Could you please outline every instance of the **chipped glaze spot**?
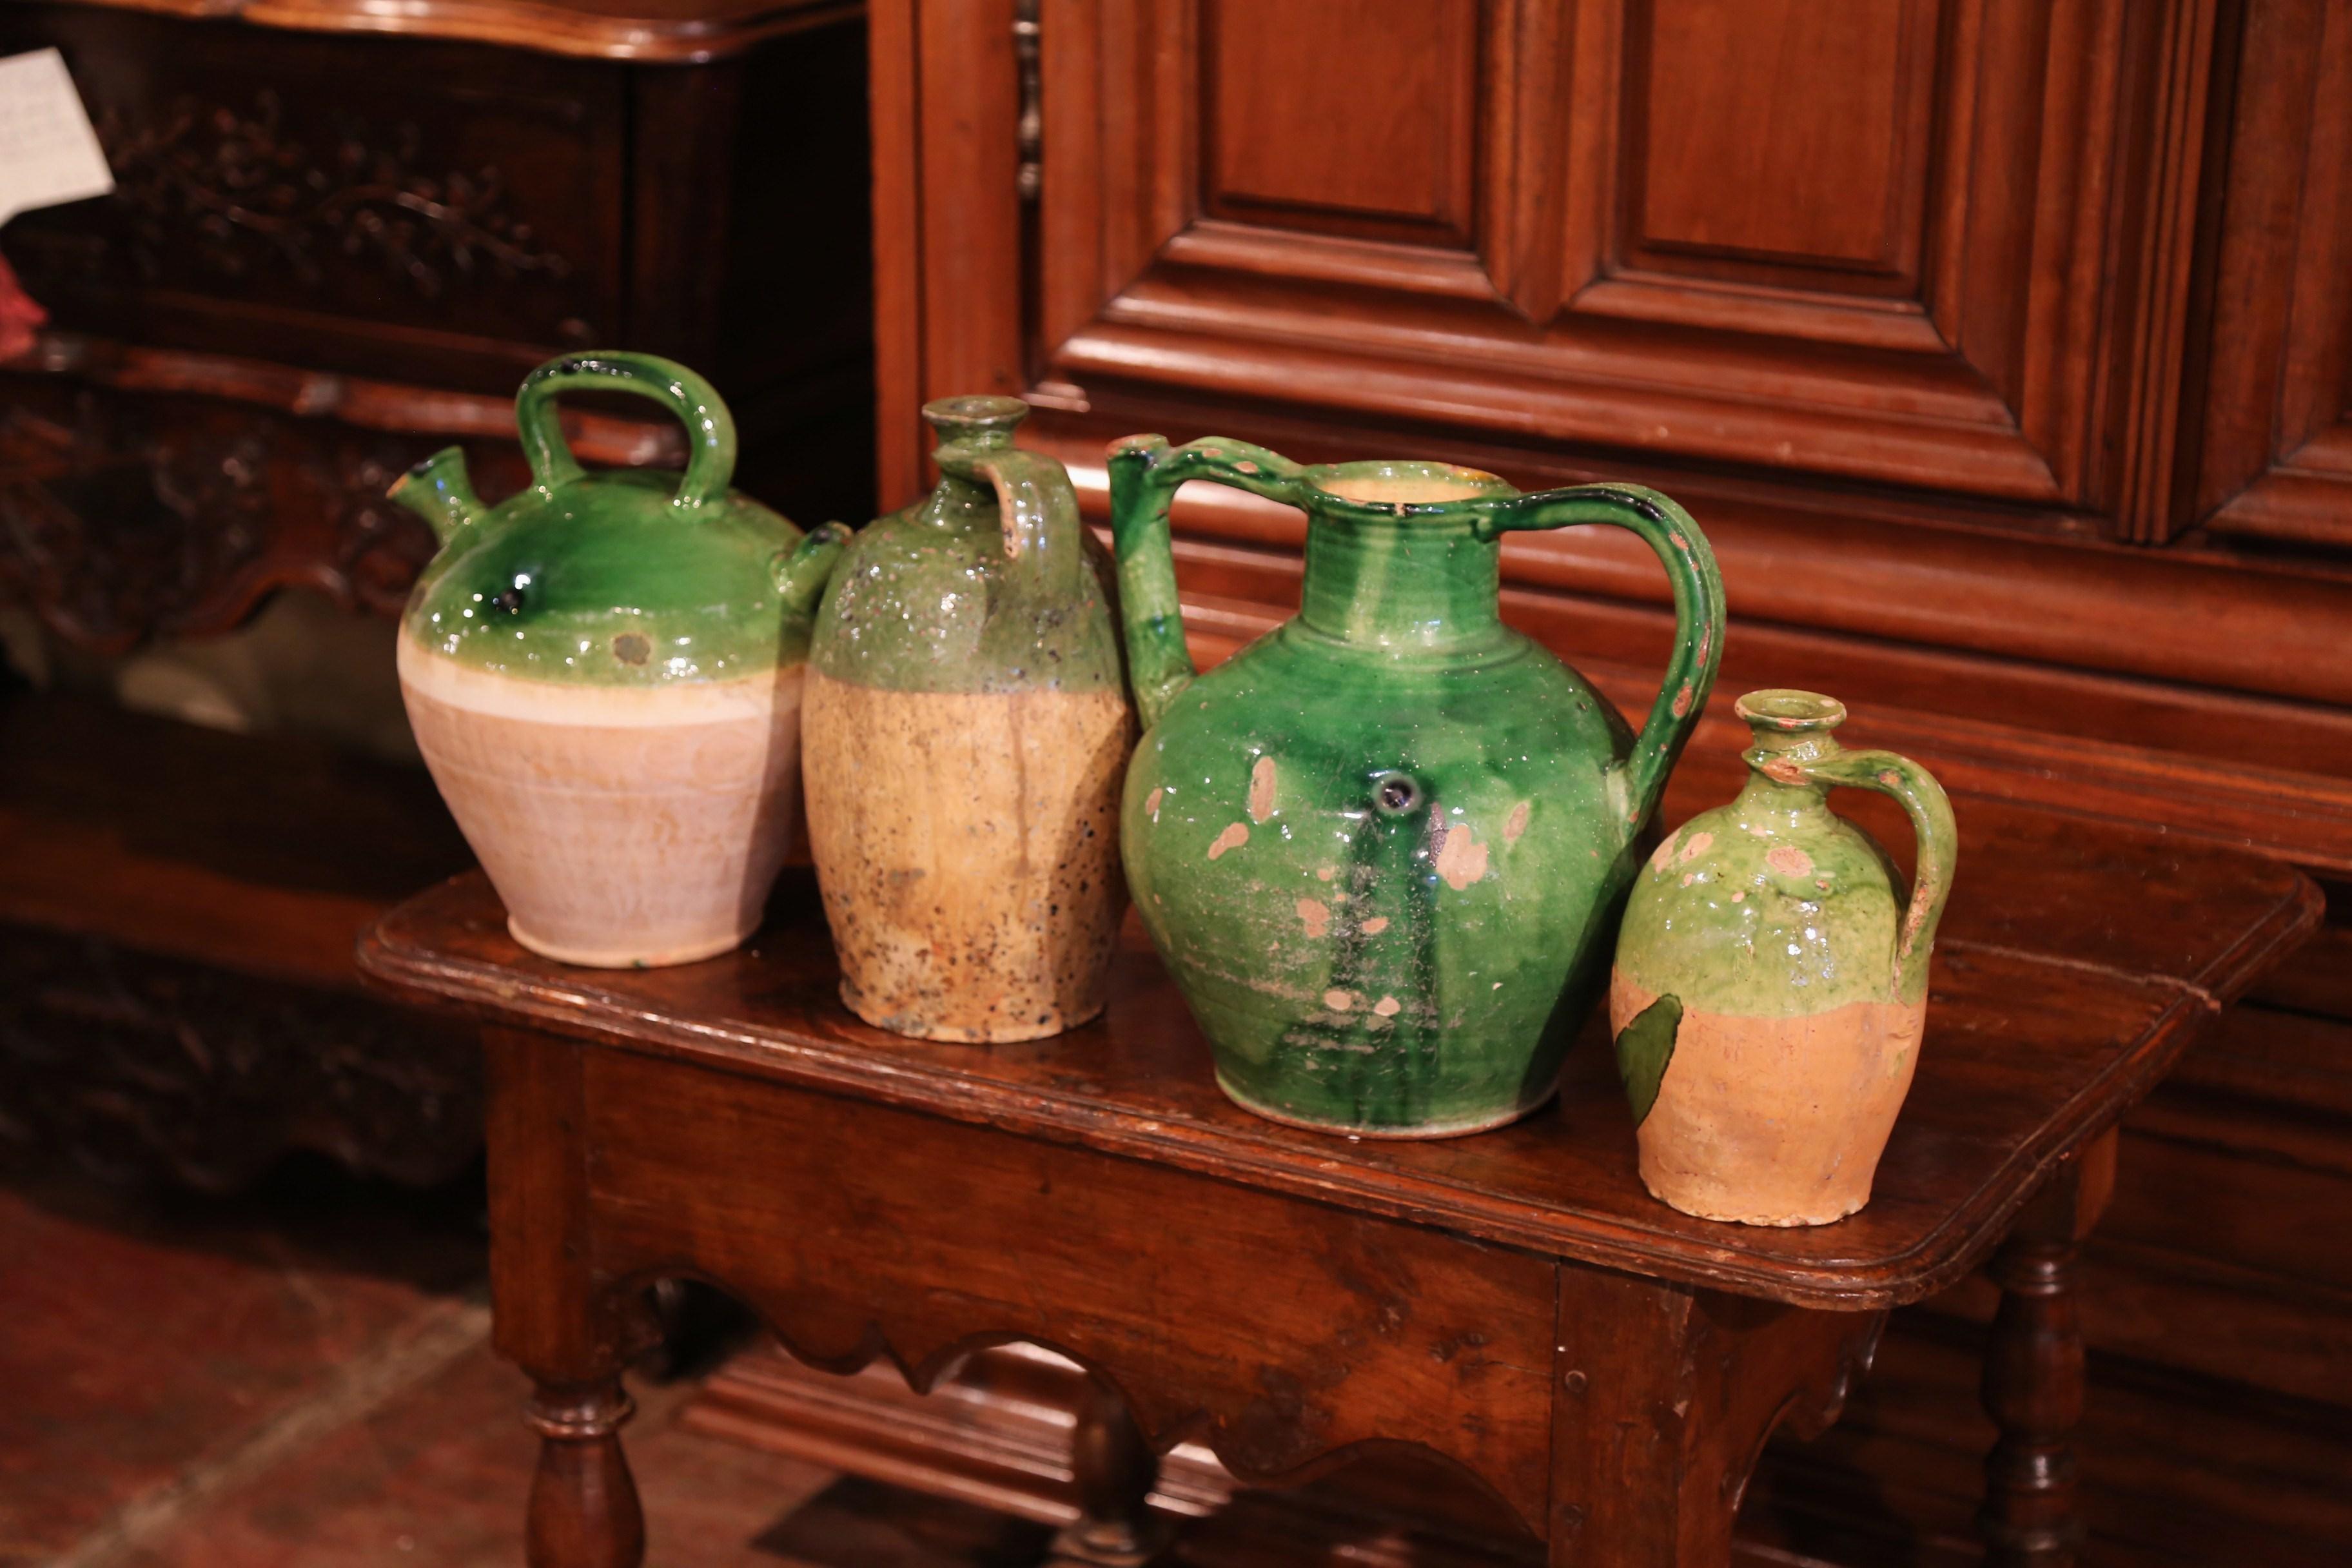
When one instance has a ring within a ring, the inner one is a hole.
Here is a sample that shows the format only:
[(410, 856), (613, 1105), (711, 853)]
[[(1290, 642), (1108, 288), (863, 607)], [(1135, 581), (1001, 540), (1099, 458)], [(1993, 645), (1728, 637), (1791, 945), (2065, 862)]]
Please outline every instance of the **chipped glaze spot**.
[(1671, 710), (1674, 716), (1679, 719), (1686, 716), (1691, 707), (1694, 693), (1692, 685), (1686, 681), (1680, 689), (1673, 702)]
[(1391, 922), (1387, 917), (1375, 917), (1362, 922), (1360, 929), (1365, 935), (1377, 935), (1388, 929)]
[(1650, 868), (1654, 872), (1664, 872), (1672, 860), (1676, 848), (1679, 835), (1679, 831), (1667, 836), (1659, 845), (1650, 858)]
[(1402, 1004), (1393, 995), (1383, 995), (1371, 1010), (1377, 1016), (1384, 1018), (1392, 1017), (1402, 1011)]
[(1457, 825), (1448, 830), (1437, 857), (1435, 868), (1440, 876), (1457, 892), (1464, 889), (1486, 876), (1488, 867), (1488, 847), (1475, 843), (1474, 831), (1466, 825)]
[(1275, 813), (1277, 781), (1276, 763), (1271, 756), (1262, 755), (1256, 760), (1252, 771), (1247, 805), (1248, 815), (1253, 822), (1263, 824)]
[(1744, 901), (1745, 896), (1745, 891), (1741, 889), (1735, 889), (1729, 896), (1731, 902), (1737, 903)]
[(1766, 853), (1766, 863), (1775, 871), (1786, 876), (1801, 878), (1811, 876), (1814, 868), (1811, 855), (1795, 846), (1783, 844), (1776, 846)]
[(1146, 805), (1147, 815), (1156, 823), (1164, 792), (1164, 788), (1155, 787), (1147, 797)]
[(1335, 874), (1335, 868), (1328, 867), (1318, 868), (1316, 874), (1318, 880), (1326, 882), (1331, 881)]
[(1347, 990), (1335, 988), (1325, 992), (1322, 999), (1326, 1006), (1332, 1011), (1345, 1013), (1352, 1010), (1355, 1005), (1355, 996)]
[(1240, 823), (1234, 823), (1223, 829), (1211, 846), (1207, 853), (1208, 859), (1214, 861), (1229, 851), (1246, 843), (1249, 836), (1248, 826)]
[(1330, 911), (1327, 904), (1313, 899), (1301, 899), (1296, 902), (1295, 910), (1304, 925), (1306, 933), (1310, 938), (1320, 938), (1328, 934), (1330, 921)]
[(1527, 829), (1531, 811), (1531, 803), (1524, 800), (1516, 804), (1507, 817), (1504, 828), (1504, 837), (1507, 844), (1515, 844)]
[(1685, 863), (1690, 862), (1711, 848), (1715, 841), (1714, 835), (1708, 832), (1700, 832), (1693, 835), (1684, 847), (1679, 858)]

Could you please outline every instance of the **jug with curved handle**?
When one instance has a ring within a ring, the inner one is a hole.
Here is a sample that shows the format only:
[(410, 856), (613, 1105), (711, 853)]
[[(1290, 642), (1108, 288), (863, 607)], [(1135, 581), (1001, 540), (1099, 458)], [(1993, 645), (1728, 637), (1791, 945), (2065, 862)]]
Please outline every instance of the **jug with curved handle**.
[[(1524, 496), (1494, 476), (1443, 463), (1391, 460), (1306, 467), (1251, 443), (1210, 437), (1178, 447), (1150, 435), (1115, 443), (1108, 458), (1129, 674), (1148, 730), (1129, 773), (1121, 823), (1125, 862), (1139, 911), (1216, 1050), (1221, 1083), (1259, 1113), (1308, 1126), (1392, 1136), (1441, 1136), (1510, 1121), (1549, 1097), (1560, 1050), (1597, 994), (1614, 903), (1633, 869), (1630, 850), (1706, 699), (1723, 643), (1723, 589), (1703, 533), (1670, 499), (1628, 486), (1591, 486)], [(1678, 628), (1667, 681), (1638, 736), (1580, 677), (1500, 619), (1500, 537), (1507, 532), (1599, 521), (1630, 529), (1656, 551), (1672, 582)], [(1177, 488), (1198, 478), (1301, 508), (1308, 517), (1299, 615), (1205, 676), (1186, 651), (1168, 519)]]
[[(1734, 706), (1753, 730), (1748, 778), (1736, 800), (1696, 816), (1666, 837), (1634, 883), (1618, 940), (1610, 1001), (1619, 1066), (1633, 1109), (1643, 1182), (1664, 1202), (1698, 1216), (1772, 1225), (1826, 1224), (1861, 1208), (1915, 1070), (1925, 1031), (1930, 950), (1955, 876), (1957, 829), (1947, 795), (1925, 768), (1889, 751), (1843, 751), (1830, 732), (1846, 718), (1842, 703), (1814, 692), (1768, 690), (1747, 693)], [(1885, 793), (1904, 806), (1917, 841), (1916, 871), (1906, 897), (1883, 850), (1863, 829), (1829, 810), (1833, 785)]]
[(737, 459), (737, 432), (729, 410), (707, 380), (683, 366), (651, 355), (607, 351), (551, 361), (530, 372), (517, 393), (517, 431), (538, 488), (546, 492), (583, 479), (585, 471), (567, 445), (554, 399), (565, 392), (625, 393), (667, 406), (685, 427), (688, 440), (688, 462), (673, 498), (680, 507), (694, 508), (726, 493)]

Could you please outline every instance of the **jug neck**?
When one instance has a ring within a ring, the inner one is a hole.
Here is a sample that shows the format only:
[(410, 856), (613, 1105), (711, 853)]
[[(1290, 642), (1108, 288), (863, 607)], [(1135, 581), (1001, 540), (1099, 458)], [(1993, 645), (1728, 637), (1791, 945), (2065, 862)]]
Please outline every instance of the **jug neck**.
[(1775, 763), (1815, 763), (1836, 758), (1843, 750), (1832, 732), (1846, 719), (1846, 710), (1837, 700), (1816, 693), (1789, 689), (1769, 689), (1748, 693), (1737, 700), (1734, 711), (1751, 727), (1752, 745), (1742, 754), (1752, 770), (1739, 795), (1741, 805), (1757, 810), (1796, 814), (1825, 809), (1830, 785), (1786, 774)]
[(1501, 640), (1505, 634), (1499, 617), (1499, 549), (1495, 543), (1475, 538), (1467, 515), (1366, 516), (1357, 510), (1318, 510), (1310, 504), (1300, 620), (1310, 630), (1343, 643), (1395, 652), (1469, 650)]
[[(920, 410), (939, 446), (935, 458), (953, 448), (971, 458), (1013, 448), (1015, 430), (1029, 412), (1029, 405), (1019, 398), (990, 395), (970, 395), (933, 400)], [(998, 527), (998, 499), (992, 485), (945, 471), (928, 505), (918, 510), (921, 521), (952, 531)]]

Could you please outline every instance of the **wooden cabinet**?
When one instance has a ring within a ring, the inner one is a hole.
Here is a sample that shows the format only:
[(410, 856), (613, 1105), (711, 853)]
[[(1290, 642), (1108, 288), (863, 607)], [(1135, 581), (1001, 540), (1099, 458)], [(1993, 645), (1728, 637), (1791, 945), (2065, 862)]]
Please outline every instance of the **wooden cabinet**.
[[(614, 346), (666, 353), (707, 371), (731, 403), (744, 437), (738, 483), (810, 522), (871, 516), (867, 178), (860, 8), (841, 0), (415, 0), (392, 7), (359, 0), (29, 0), (0, 6), (0, 55), (56, 46), (87, 100), (119, 185), (114, 195), (25, 215), (5, 231), (6, 257), (53, 320), (31, 352), (0, 365), (0, 605), (32, 611), (59, 639), (104, 655), (234, 629), (280, 589), (325, 595), (350, 609), (394, 614), (434, 541), (384, 490), (410, 462), (459, 441), (492, 500), (527, 482), (513, 428), (513, 390), (531, 365), (572, 348)], [(465, 864), (465, 847), (422, 774), (361, 765), (284, 737), (208, 735), (24, 693), (0, 673), (0, 1143), (32, 1131), (118, 1163), (140, 1156), (208, 1186), (248, 1179), (289, 1143), (421, 1180), (461, 1166), (478, 1139), (478, 1059), (464, 1035), (427, 1030), (354, 994), (350, 933), (389, 899)], [(627, 399), (569, 412), (573, 448), (594, 462), (675, 461), (682, 433)]]
[[(410, 458), (453, 438), (508, 437), (513, 389), (531, 365), (570, 349), (619, 345), (670, 354), (704, 369), (735, 405), (745, 434), (744, 483), (794, 512), (864, 516), (871, 489), (832, 455), (865, 444), (870, 380), (862, 30), (854, 7), (814, 3), (405, 6), (397, 16), (337, 0), (280, 0), (257, 5), (79, 3), (11, 5), (0, 18), (0, 52), (57, 46), (87, 101), (118, 182), (113, 196), (30, 213), (8, 226), (5, 251), (26, 289), (51, 312), (52, 335), (30, 358), (0, 369), (12, 403), (85, 394), (84, 454), (121, 427), (121, 397), (159, 395), (140, 422), (262, 426), (289, 415), (331, 447), (340, 427), (389, 433)], [(27, 508), (26, 468), (0, 469), (0, 508)], [(307, 497), (259, 509), (298, 531), (316, 515)], [(362, 511), (382, 488), (373, 468), (353, 478), (347, 510)], [(625, 403), (644, 443), (667, 443), (669, 433)], [(799, 150), (791, 178), (768, 177), (782, 148)]]
[[(1392, 454), (1469, 462), (1528, 487), (1610, 476), (1656, 484), (1690, 506), (1718, 549), (1733, 614), (1720, 691), (1790, 683), (1837, 691), (1865, 731), (1933, 764), (1961, 796), (2004, 795), (2265, 848), (2330, 879), (2336, 926), (2273, 991), (2242, 1007), (2124, 1134), (2133, 1185), (2091, 1259), (2095, 1436), (2084, 1455), (2104, 1562), (2342, 1561), (2347, 1515), (2346, 1281), (2310, 1229), (2352, 1186), (2352, 4), (2345, 0), (874, 0), (880, 486), (897, 502), (927, 484), (919, 403), (954, 391), (1014, 392), (1039, 405), (1023, 438), (1066, 459), (1097, 521), (1105, 511), (1104, 442), (1134, 431), (1246, 436), (1307, 461)], [(1840, 1561), (1925, 1560), (1965, 1522), (1978, 1450), (1964, 1357), (1987, 1300), (1967, 1289), (1897, 1320), (1885, 1355), (1900, 1391), (1759, 1480), (1754, 1521), (1811, 1520), (1797, 1534)], [(1570, 531), (1508, 542), (1506, 613), (1636, 707), (1653, 691), (1671, 619), (1662, 576), (1638, 550)], [(1301, 523), (1270, 503), (1185, 494), (1174, 523), (1190, 629), (1208, 657), (1272, 626), (1295, 605)]]
[[(2327, 85), (2350, 49), (2342, 5), (1956, 0), (894, 0), (876, 16), (883, 488), (902, 498), (922, 483), (918, 402), (981, 386), (1037, 400), (1036, 437), (1099, 489), (1101, 439), (1137, 428), (1256, 433), (1312, 457), (1409, 451), (1479, 463), (1528, 486), (1606, 473), (1649, 479), (1688, 501), (1718, 543), (1738, 622), (1727, 679), (1792, 676), (1906, 706), (2243, 764), (2352, 775), (2352, 548), (2327, 479), (2344, 378), (2343, 127)], [(1643, 657), (1661, 637), (1663, 583), (1629, 551), (1569, 535), (1515, 547), (1508, 573), (1531, 592), (1602, 609), (1615, 627), (1568, 633), (1580, 653)], [(1297, 531), (1258, 508), (1200, 502), (1185, 528), (1202, 592), (1252, 597), (1208, 546), (1287, 552)], [(2252, 515), (2297, 509), (2296, 555), (2245, 543)], [(2352, 818), (2329, 822), (2325, 863), (2352, 868)]]

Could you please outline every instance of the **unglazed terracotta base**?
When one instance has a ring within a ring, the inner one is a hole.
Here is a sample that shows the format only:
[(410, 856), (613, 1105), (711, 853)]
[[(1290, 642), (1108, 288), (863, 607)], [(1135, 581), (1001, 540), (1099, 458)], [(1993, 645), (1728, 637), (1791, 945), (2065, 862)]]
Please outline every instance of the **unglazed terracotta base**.
[(811, 846), (843, 971), (842, 998), (864, 1020), (894, 1032), (956, 1042), (1006, 1042), (1042, 1037), (1084, 1023), (1100, 1014), (1124, 896), (1118, 861), (1118, 796), (1132, 730), (1120, 691), (973, 693), (898, 692), (856, 685), (813, 671), (808, 678), (806, 788)]
[(739, 945), (756, 927), (787, 849), (799, 778), (799, 718), (805, 666), (795, 664), (756, 679), (634, 689), (558, 686), (473, 670), (402, 639), (397, 661), (411, 726), (443, 796), (509, 910), (509, 930), (523, 946), (564, 963), (602, 967), (660, 966), (704, 959)]
[[(1707, 1219), (1783, 1226), (1827, 1224), (1853, 1214), (1867, 1204), (1876, 1167), (1915, 1073), (1926, 1005), (1856, 1001), (1815, 1016), (1743, 1017), (1685, 1009), (1654, 1104), (1637, 1130), (1641, 1177), (1651, 1194), (1679, 1211)], [(1612, 975), (1612, 1032), (1622, 1032), (1658, 997), (1619, 973)]]

